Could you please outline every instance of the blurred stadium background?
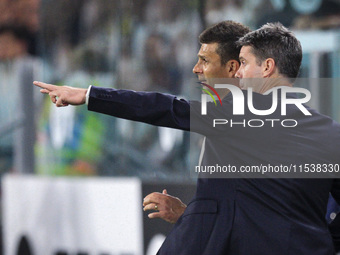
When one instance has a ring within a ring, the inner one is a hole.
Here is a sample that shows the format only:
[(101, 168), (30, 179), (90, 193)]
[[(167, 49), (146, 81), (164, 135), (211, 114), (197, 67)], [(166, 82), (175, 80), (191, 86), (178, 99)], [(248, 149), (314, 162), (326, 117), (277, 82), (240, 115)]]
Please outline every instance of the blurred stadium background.
[[(97, 254), (108, 255), (153, 254), (171, 228), (170, 224), (157, 220), (148, 220), (147, 214), (142, 212), (142, 198), (149, 193), (167, 188), (169, 193), (182, 198), (187, 203), (195, 190), (195, 179), (190, 173), (190, 162), (198, 160), (201, 138), (184, 132), (117, 119), (87, 111), (86, 106), (57, 108), (32, 85), (33, 80), (87, 88), (91, 84), (97, 86), (166, 92), (189, 98), (195, 88), (189, 84), (195, 78), (192, 72), (199, 46), (197, 39), (200, 32), (206, 27), (223, 20), (229, 19), (241, 22), (254, 29), (267, 22), (279, 21), (294, 31), (302, 43), (304, 54), (300, 77), (313, 79), (305, 85), (313, 94), (312, 106), (340, 121), (340, 0), (71, 0), (0, 0), (0, 156), (2, 223), (2, 253), (7, 255), (18, 254)], [(328, 221), (338, 209), (331, 201)], [(318, 78), (327, 79), (324, 86), (319, 86)]]

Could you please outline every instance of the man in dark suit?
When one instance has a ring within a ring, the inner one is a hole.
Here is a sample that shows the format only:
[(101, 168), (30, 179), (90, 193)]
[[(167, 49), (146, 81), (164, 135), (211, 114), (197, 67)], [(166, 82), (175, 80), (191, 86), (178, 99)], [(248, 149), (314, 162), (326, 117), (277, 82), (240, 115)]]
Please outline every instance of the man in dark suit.
[[(290, 175), (278, 175), (282, 178), (228, 178), (241, 176), (212, 175), (204, 173), (198, 180), (196, 195), (177, 222), (160, 249), (159, 254), (280, 254), (334, 254), (334, 248), (331, 235), (325, 220), (325, 216), (329, 191), (338, 202), (340, 202), (340, 183), (338, 179), (324, 178), (295, 179)], [(298, 166), (308, 164), (332, 166), (334, 169), (340, 165), (340, 153), (338, 149), (340, 142), (340, 125), (329, 118), (308, 107), (286, 104), (286, 112), (284, 116), (279, 107), (266, 116), (258, 116), (247, 108), (242, 116), (233, 114), (235, 98), (231, 93), (226, 94), (221, 103), (221, 107), (217, 107), (211, 103), (207, 103), (207, 115), (201, 115), (201, 102), (180, 100), (173, 96), (156, 93), (138, 92), (97, 88), (92, 87), (90, 91), (67, 87), (62, 87), (34, 82), (42, 88), (42, 93), (48, 93), (56, 106), (76, 105), (85, 103), (87, 92), (89, 110), (137, 121), (198, 132), (206, 136), (205, 151), (201, 166), (230, 165), (239, 170), (243, 167), (262, 166)], [(242, 48), (240, 54), (241, 66), (236, 75), (241, 79), (241, 87), (245, 89), (251, 87), (256, 93), (251, 94), (254, 108), (263, 110), (271, 108), (273, 104), (272, 95), (265, 93), (271, 90), (292, 100), (296, 99), (295, 94), (282, 92), (293, 86), (289, 78), (296, 78), (301, 63), (302, 55), (300, 44), (293, 34), (280, 25), (269, 24), (240, 38), (239, 44)], [(297, 125), (289, 128), (274, 121), (284, 119), (296, 120)], [(334, 224), (331, 228), (334, 242), (339, 244), (339, 229)], [(216, 118), (228, 120), (229, 125), (211, 125)], [(253, 119), (265, 125), (256, 128), (249, 124)], [(246, 103), (249, 95), (245, 91), (241, 91)], [(306, 115), (301, 111), (301, 107), (305, 108), (312, 115)], [(260, 78), (255, 81), (248, 82), (246, 78)], [(203, 63), (209, 63), (209, 59), (202, 59)], [(278, 102), (283, 102), (285, 98), (278, 98)]]

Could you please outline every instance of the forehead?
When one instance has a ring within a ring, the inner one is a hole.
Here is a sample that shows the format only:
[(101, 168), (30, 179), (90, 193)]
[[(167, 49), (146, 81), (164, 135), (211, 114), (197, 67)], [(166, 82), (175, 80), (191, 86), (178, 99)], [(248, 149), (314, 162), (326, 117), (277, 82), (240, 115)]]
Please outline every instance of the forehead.
[(251, 58), (256, 56), (254, 55), (252, 50), (252, 46), (243, 46), (240, 51), (239, 57), (242, 58)]
[(204, 44), (204, 42), (201, 46), (200, 50), (199, 51), (199, 55), (217, 55), (216, 51), (218, 46), (218, 43), (214, 43)]

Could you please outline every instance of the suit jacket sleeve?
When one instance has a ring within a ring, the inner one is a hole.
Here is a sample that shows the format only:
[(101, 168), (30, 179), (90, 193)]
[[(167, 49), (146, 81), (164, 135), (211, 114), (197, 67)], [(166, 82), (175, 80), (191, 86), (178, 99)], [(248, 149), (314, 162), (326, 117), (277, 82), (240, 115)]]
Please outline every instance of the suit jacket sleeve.
[(206, 115), (201, 115), (201, 102), (197, 101), (188, 101), (183, 99), (179, 99), (175, 96), (167, 94), (155, 92), (139, 92), (128, 90), (120, 90), (96, 87), (92, 87), (90, 91), (88, 106), (89, 110), (125, 119), (137, 121), (159, 126), (174, 128), (198, 133), (204, 135), (225, 135), (229, 134), (235, 130), (224, 127), (226, 125), (219, 125), (213, 128), (213, 123), (214, 119), (227, 119), (234, 117), (235, 121), (242, 121), (242, 116), (233, 116), (232, 97), (230, 95), (223, 99), (223, 107), (215, 107), (213, 102), (207, 102), (207, 111), (210, 113)]
[(137, 121), (159, 126), (174, 128), (184, 130), (190, 130), (190, 105), (188, 101), (166, 94), (154, 92), (137, 92), (129, 90), (120, 90), (96, 87), (92, 87), (89, 96), (88, 110), (97, 112), (125, 119)]

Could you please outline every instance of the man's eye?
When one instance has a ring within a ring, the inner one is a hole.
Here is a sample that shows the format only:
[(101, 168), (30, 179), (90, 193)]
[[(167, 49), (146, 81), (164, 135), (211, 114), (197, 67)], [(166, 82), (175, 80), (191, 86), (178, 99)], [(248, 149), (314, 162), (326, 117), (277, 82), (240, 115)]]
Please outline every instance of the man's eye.
[(245, 61), (244, 60), (240, 62), (242, 63), (240, 64), (245, 65)]

